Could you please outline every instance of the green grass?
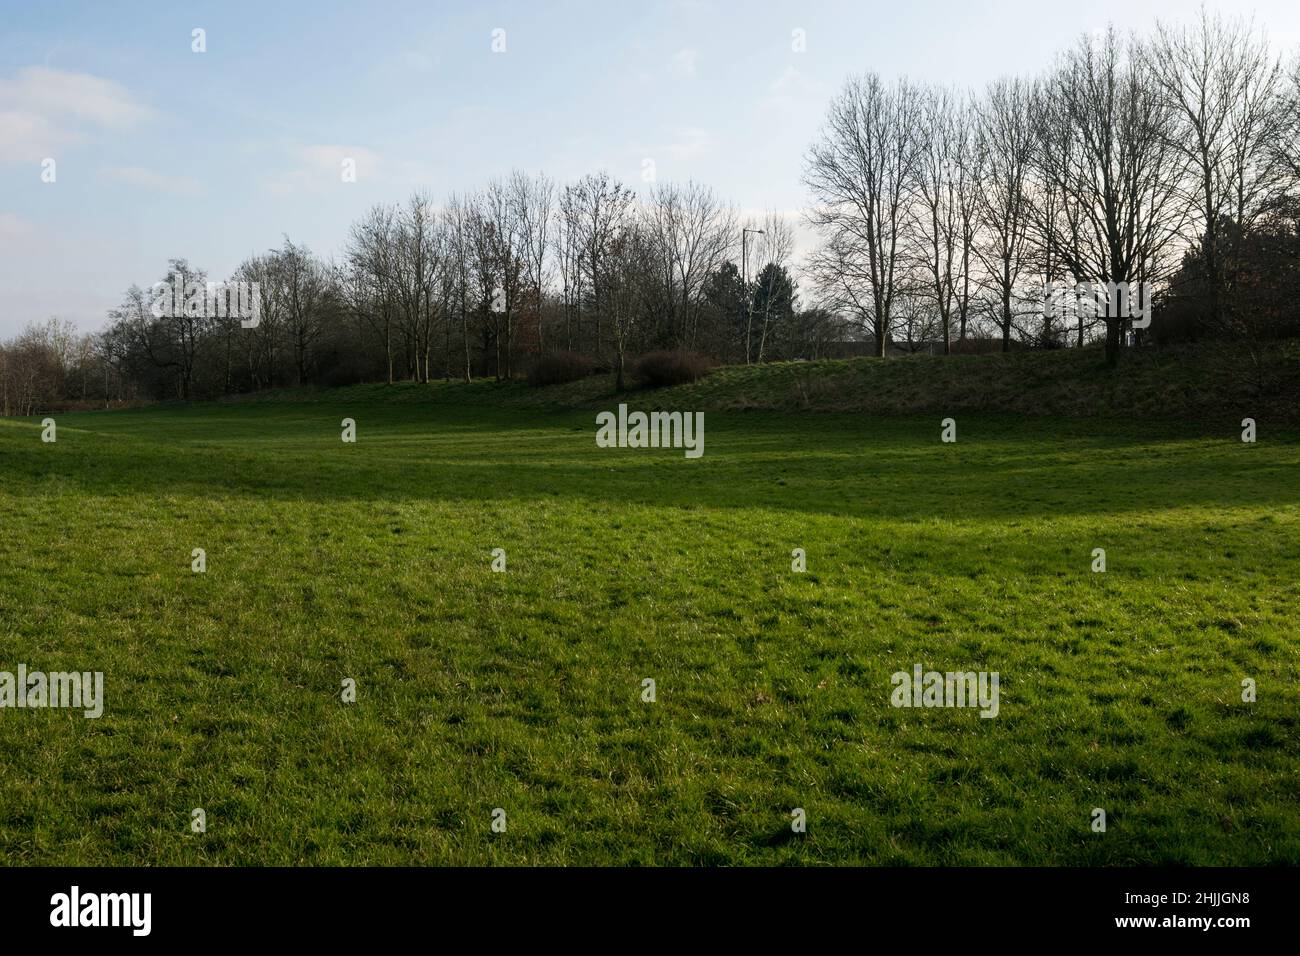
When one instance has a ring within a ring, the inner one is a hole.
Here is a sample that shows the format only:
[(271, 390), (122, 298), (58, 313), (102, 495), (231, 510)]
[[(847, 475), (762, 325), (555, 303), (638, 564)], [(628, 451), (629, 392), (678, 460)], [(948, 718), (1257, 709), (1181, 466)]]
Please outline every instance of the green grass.
[[(679, 451), (596, 449), (592, 412), (493, 407), (525, 396), (517, 387), (363, 388), (270, 401), (58, 416), (58, 443), (42, 444), (37, 420), (0, 421), (0, 669), (103, 670), (107, 709), (98, 721), (63, 710), (0, 710), (0, 861), (9, 864), (1243, 864), (1300, 863), (1300, 651), (1300, 443), (1261, 422), (1259, 444), (1242, 445), (1236, 428), (958, 413), (958, 444), (940, 444), (938, 418), (709, 411), (704, 458), (688, 462)], [(892, 708), (890, 675), (913, 667), (1000, 672), (1001, 714)], [(338, 440), (342, 416), (357, 419), (358, 444)], [(790, 832), (791, 808), (807, 809), (808, 833)], [(1091, 808), (1107, 809), (1107, 833), (1089, 831)], [(1092, 548), (1107, 549), (1107, 573), (1090, 572)], [(1242, 678), (1258, 681), (1258, 703), (1241, 702)], [(790, 571), (794, 547), (807, 549), (808, 573)], [(207, 811), (207, 833), (189, 832), (194, 807)], [(491, 572), (491, 549), (507, 550), (507, 573)], [(357, 680), (358, 702), (340, 701), (342, 679)], [(207, 549), (207, 573), (190, 572), (195, 547)], [(640, 701), (644, 677), (657, 681), (657, 702)], [(632, 397), (633, 407), (672, 404), (661, 395)], [(491, 832), (495, 807), (507, 810), (507, 832)]]
[[(723, 366), (696, 383), (635, 395), (648, 406), (722, 411), (857, 412), (873, 417), (990, 412), (1021, 416), (1196, 421), (1224, 430), (1249, 416), (1274, 428), (1300, 429), (1300, 339), (1258, 347), (1236, 342), (1129, 350), (1118, 370), (1106, 368), (1101, 348), (942, 356), (917, 355), (881, 361), (874, 358), (779, 362), (750, 366)], [(540, 388), (486, 381), (428, 388), (366, 386), (340, 390), (357, 400), (411, 401), (539, 409), (552, 408), (604, 409), (614, 401), (613, 375), (599, 375), (565, 385)], [(299, 402), (320, 397), (320, 390), (288, 390), (256, 397), (254, 401)]]

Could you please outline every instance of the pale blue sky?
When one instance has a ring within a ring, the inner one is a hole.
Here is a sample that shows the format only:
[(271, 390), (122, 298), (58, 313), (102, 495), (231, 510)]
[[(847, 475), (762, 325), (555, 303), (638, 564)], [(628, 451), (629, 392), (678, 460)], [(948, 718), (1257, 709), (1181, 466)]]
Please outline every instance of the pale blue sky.
[[(400, 200), (418, 185), (442, 197), (518, 167), (566, 180), (602, 167), (640, 188), (643, 159), (653, 159), (659, 180), (700, 179), (742, 210), (798, 210), (806, 204), (800, 165), (830, 97), (849, 73), (866, 70), (975, 87), (1003, 73), (1036, 72), (1079, 33), (1115, 25), (1146, 32), (1158, 17), (1189, 20), (1198, 4), (1173, 0), (1111, 0), (1046, 6), (1031, 2), (727, 2), (337, 3), (324, 0), (308, 3), (22, 3), (6, 0), (0, 37), (0, 338), (53, 314), (94, 330), (130, 284), (148, 285), (160, 277), (168, 257), (183, 256), (223, 278), (247, 255), (277, 245), (285, 232), (325, 256), (338, 251), (353, 220), (374, 202)], [(1300, 3), (1270, 1), (1212, 8), (1255, 16), (1281, 50), (1300, 48)], [(340, 159), (357, 158), (358, 182), (341, 183)], [(191, 53), (191, 30), (206, 29), (207, 53)], [(57, 182), (41, 182), (41, 160), (55, 158)], [(495, 29), (505, 30), (505, 53), (491, 52)], [(791, 49), (796, 28), (807, 36), (804, 53)]]

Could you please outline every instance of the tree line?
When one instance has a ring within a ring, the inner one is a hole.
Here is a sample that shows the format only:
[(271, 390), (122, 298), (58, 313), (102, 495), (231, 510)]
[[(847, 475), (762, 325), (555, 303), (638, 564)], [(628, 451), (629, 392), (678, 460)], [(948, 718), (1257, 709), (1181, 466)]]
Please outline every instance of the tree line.
[[(1113, 29), (1082, 37), (1039, 76), (1002, 78), (976, 92), (863, 75), (850, 77), (834, 98), (804, 164), (816, 248), (797, 265), (795, 222), (777, 212), (747, 219), (705, 184), (651, 184), (643, 197), (605, 171), (566, 184), (520, 171), (439, 203), (427, 192), (373, 208), (353, 224), (340, 253), (327, 261), (291, 239), (242, 263), (229, 281), (256, 284), (256, 325), (197, 305), (159, 314), (153, 289), (131, 286), (101, 332), (81, 336), (67, 323), (51, 319), (0, 345), (0, 413), (27, 414), (60, 400), (190, 399), (293, 385), (517, 376), (542, 354), (575, 353), (613, 374), (621, 390), (630, 358), (654, 350), (687, 350), (724, 362), (758, 362), (859, 352), (1079, 347), (1099, 341), (1112, 365), (1133, 341), (1244, 337), (1262, 339), (1300, 335), (1300, 57), (1287, 64), (1248, 23), (1203, 13), (1191, 26), (1160, 24), (1150, 37), (1125, 36)], [(1148, 330), (1072, 291), (1079, 283), (1149, 285), (1157, 290), (1156, 318)], [(179, 257), (159, 277), (169, 287), (205, 287), (209, 276)]]
[[(1058, 285), (1151, 284), (1166, 305), (1178, 304), (1195, 336), (1296, 335), (1300, 327), (1291, 297), (1297, 255), (1297, 157), (1300, 153), (1300, 59), (1288, 69), (1249, 24), (1204, 13), (1190, 26), (1159, 25), (1152, 36), (1084, 35), (1041, 76), (1001, 78), (979, 94), (884, 80), (873, 74), (851, 78), (833, 101), (822, 135), (810, 150), (805, 179), (816, 201), (812, 216), (824, 239), (810, 269), (835, 306), (861, 319), (883, 356), (891, 335), (939, 338), (948, 352), (981, 317), (1010, 349), (1014, 341), (1050, 348), (1103, 338), (1108, 363), (1115, 364), (1134, 330), (1131, 317), (1094, 307), (1087, 297), (1044, 305), (1044, 291)], [(1283, 261), (1291, 256), (1291, 284), (1270, 285), (1249, 257), (1267, 235)], [(1270, 302), (1261, 310), (1260, 279)], [(1193, 277), (1197, 301), (1187, 303)]]
[(206, 289), (209, 274), (183, 258), (170, 261), (155, 287), (131, 286), (101, 333), (78, 337), (66, 322), (34, 325), (4, 349), (27, 378), (0, 378), (12, 414), (55, 396), (92, 399), (196, 398), (285, 386), (488, 376), (513, 378), (537, 355), (555, 350), (584, 354), (622, 381), (629, 356), (660, 349), (699, 351), (728, 362), (816, 352), (850, 333), (817, 307), (800, 308), (791, 265), (795, 237), (790, 223), (775, 213), (749, 225), (763, 232), (749, 241), (749, 276), (731, 259), (740, 217), (709, 188), (697, 183), (652, 185), (644, 199), (606, 172), (593, 173), (562, 187), (543, 174), (513, 173), (471, 194), (453, 195), (441, 204), (420, 191), (401, 204), (376, 205), (352, 225), (340, 255), (326, 261), (286, 236), (280, 247), (246, 259), (224, 283), (245, 283), (256, 292), (254, 322), (239, 314), (213, 314), (211, 302), (198, 294), (175, 309), (158, 309), (158, 289)]

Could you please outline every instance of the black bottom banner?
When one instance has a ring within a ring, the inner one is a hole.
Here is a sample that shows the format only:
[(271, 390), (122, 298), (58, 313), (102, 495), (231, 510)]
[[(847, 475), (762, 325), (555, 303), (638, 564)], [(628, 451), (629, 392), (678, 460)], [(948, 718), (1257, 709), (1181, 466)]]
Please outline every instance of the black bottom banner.
[(77, 934), (81, 943), (113, 937), (120, 943), (292, 940), (336, 944), (461, 925), (493, 939), (519, 935), (535, 942), (609, 929), (629, 941), (689, 930), (693, 939), (774, 941), (784, 933), (846, 931), (863, 940), (924, 940), (938, 932), (947, 943), (992, 938), (1078, 939), (1132, 937), (1233, 946), (1234, 941), (1278, 937), (1297, 926), (1297, 869), (932, 869), (602, 870), (578, 869), (0, 869), (0, 903), (6, 940)]

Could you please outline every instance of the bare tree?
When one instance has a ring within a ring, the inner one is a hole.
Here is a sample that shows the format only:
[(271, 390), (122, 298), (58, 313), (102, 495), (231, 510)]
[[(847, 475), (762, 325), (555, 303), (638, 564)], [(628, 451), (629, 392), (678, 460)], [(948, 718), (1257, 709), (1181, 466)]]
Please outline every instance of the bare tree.
[(258, 256), (249, 257), (236, 272), (236, 279), (256, 284), (258, 296), (258, 324), (244, 339), (246, 368), (253, 388), (273, 387), (276, 381), (278, 356), (283, 335), (286, 297), (283, 282), (282, 261), (275, 251)]
[(441, 246), (438, 235), (439, 219), (428, 194), (414, 193), (396, 217), (394, 266), (399, 323), (407, 343), (408, 373), (413, 380), (428, 382), (430, 377), (430, 355), (435, 326), (441, 318), (437, 290)]
[(652, 188), (645, 214), (647, 251), (656, 258), (658, 282), (662, 296), (664, 327), (661, 331), (662, 343), (670, 347), (692, 347), (698, 336), (698, 321), (701, 291), (708, 276), (725, 261), (734, 241), (734, 213), (719, 200), (710, 188), (692, 181), (685, 185), (663, 184)]
[(471, 382), (472, 366), (469, 327), (469, 305), (473, 284), (473, 274), (471, 234), (474, 199), (452, 195), (443, 211), (443, 232), (445, 239), (444, 281), (450, 298), (448, 320), (450, 328), (450, 306), (453, 302), (459, 320), (463, 352), (463, 378), (466, 383)]
[(501, 258), (502, 244), (497, 235), (498, 227), (486, 193), (477, 193), (467, 198), (464, 219), (465, 247), (468, 253), (469, 273), (472, 279), (474, 313), (480, 339), (480, 350), (493, 353), (493, 373), (498, 380), (502, 379), (504, 370), (503, 353), (507, 331), (503, 326), (505, 309), (505, 282), (503, 271), (508, 265)]
[[(1039, 205), (1033, 217), (1040, 237), (1078, 282), (1136, 284), (1155, 280), (1168, 265), (1165, 259), (1186, 215), (1181, 196), (1183, 161), (1172, 143), (1175, 125), (1172, 112), (1152, 74), (1148, 58), (1134, 42), (1123, 40), (1113, 28), (1098, 38), (1087, 36), (1062, 57), (1046, 81), (1038, 123), (1035, 165), (1040, 187), (1032, 194), (1038, 202), (1049, 190), (1060, 194), (1060, 215), (1049, 219)], [(1106, 310), (1106, 361), (1113, 366), (1118, 362), (1127, 317)]]
[(1285, 138), (1284, 114), (1276, 108), (1283, 77), (1280, 62), (1270, 55), (1267, 42), (1242, 21), (1227, 21), (1202, 9), (1194, 26), (1158, 25), (1155, 41), (1147, 48), (1152, 74), (1175, 117), (1170, 142), (1189, 169), (1187, 194), (1193, 214), (1189, 224), (1199, 232), (1199, 246), (1207, 282), (1209, 320), (1215, 329), (1225, 328), (1225, 304), (1236, 268), (1221, 237), (1226, 220), (1243, 229), (1249, 228), (1262, 212), (1270, 208), (1285, 184), (1274, 144)]
[(624, 391), (626, 359), (630, 344), (639, 331), (638, 324), (648, 313), (645, 304), (647, 293), (657, 285), (648, 274), (653, 268), (657, 258), (651, 248), (655, 238), (643, 222), (630, 218), (613, 233), (600, 261), (602, 273), (598, 282), (603, 291), (602, 299), (614, 353), (616, 382), (616, 391)]
[(532, 178), (516, 170), (511, 176), (510, 189), (514, 206), (514, 218), (517, 228), (518, 255), (521, 260), (524, 279), (521, 300), (522, 315), (521, 322), (527, 322), (531, 336), (535, 330), (536, 340), (530, 343), (540, 351), (544, 346), (544, 332), (542, 326), (542, 314), (544, 297), (548, 276), (549, 231), (552, 225), (555, 196), (555, 186), (552, 180), (542, 174)]
[(850, 79), (831, 105), (820, 140), (811, 148), (804, 177), (817, 202), (809, 219), (821, 232), (825, 242), (812, 267), (840, 305), (853, 310), (874, 331), (877, 356), (885, 357), (907, 226), (907, 211), (914, 192), (919, 148), (917, 135), (922, 103), (920, 91), (905, 81), (887, 87), (875, 73)]
[(971, 146), (970, 126), (961, 100), (951, 90), (939, 88), (923, 93), (919, 116), (915, 200), (910, 212), (914, 228), (913, 241), (916, 259), (926, 277), (925, 299), (930, 301), (938, 318), (946, 355), (951, 353), (952, 321), (959, 291), (969, 265), (969, 246), (964, 247), (965, 229), (969, 221), (963, 216), (967, 192), (968, 156)]
[[(763, 305), (757, 362), (763, 362), (773, 319), (772, 311), (776, 290), (773, 283), (780, 277), (785, 275), (793, 254), (795, 238), (791, 224), (777, 210), (769, 210), (762, 222), (762, 234), (755, 246), (754, 258), (756, 279), (754, 293)], [(747, 309), (748, 313), (752, 316), (752, 309)]]
[(110, 317), (127, 323), (133, 329), (136, 343), (153, 366), (173, 373), (177, 397), (187, 401), (191, 396), (200, 344), (209, 323), (206, 305), (206, 273), (193, 267), (184, 259), (172, 259), (166, 277), (147, 294), (135, 286), (128, 290), (126, 300)]
[[(976, 191), (981, 228), (976, 250), (991, 291), (997, 298), (1003, 351), (1009, 350), (1015, 304), (1028, 263), (1029, 195), (1031, 167), (1035, 142), (1032, 110), (1035, 97), (1032, 85), (1020, 79), (1003, 79), (990, 84), (978, 107), (976, 141), (980, 158), (979, 187)], [(1049, 201), (1047, 217), (1054, 216), (1054, 208)]]
[(516, 327), (522, 306), (525, 283), (525, 263), (519, 207), (509, 184), (500, 180), (492, 180), (478, 198), (479, 213), (488, 228), (482, 232), (496, 282), (491, 291), (491, 298), (485, 316), (491, 327), (496, 353), (497, 377), (508, 379), (513, 376), (513, 355), (516, 348)]
[(297, 384), (308, 382), (316, 343), (324, 328), (326, 302), (330, 289), (327, 273), (323, 266), (304, 245), (294, 244), (286, 235), (283, 247), (275, 253), (282, 297), (284, 329), (293, 353)]
[(394, 351), (393, 344), (398, 294), (396, 256), (398, 244), (396, 230), (397, 210), (392, 206), (376, 205), (352, 227), (346, 257), (348, 274), (342, 284), (349, 307), (379, 336), (383, 346), (388, 384), (394, 383)]
[(1297, 54), (1289, 73), (1289, 79), (1280, 93), (1277, 108), (1281, 117), (1281, 131), (1274, 145), (1273, 152), (1274, 161), (1284, 170), (1290, 181), (1288, 186), (1293, 190), (1300, 186), (1300, 54)]
[[(601, 324), (607, 290), (602, 283), (610, 273), (605, 262), (614, 242), (629, 223), (633, 197), (632, 191), (604, 171), (585, 176), (575, 184), (572, 195), (577, 231), (577, 244), (581, 252), (580, 260), (594, 315), (594, 332), (593, 351), (599, 355), (603, 349)], [(621, 388), (623, 367), (620, 359), (617, 370), (618, 380)]]
[(565, 348), (572, 351), (575, 347), (575, 331), (580, 334), (581, 312), (584, 285), (582, 264), (583, 250), (581, 224), (580, 192), (576, 186), (565, 186), (560, 195), (554, 231), (554, 257), (560, 282), (561, 307), (564, 320)]

